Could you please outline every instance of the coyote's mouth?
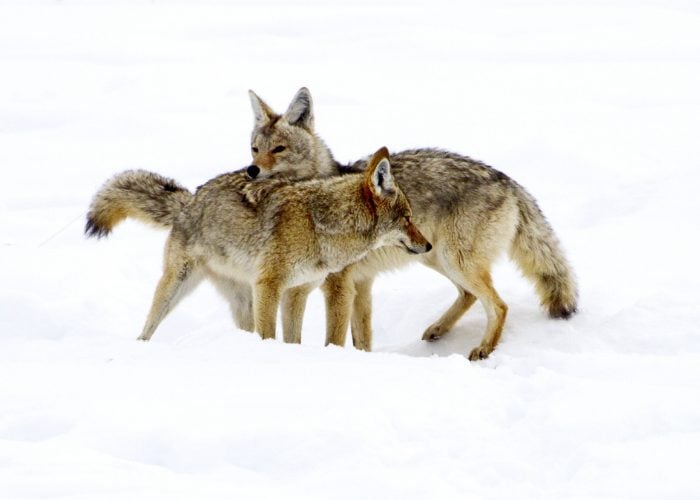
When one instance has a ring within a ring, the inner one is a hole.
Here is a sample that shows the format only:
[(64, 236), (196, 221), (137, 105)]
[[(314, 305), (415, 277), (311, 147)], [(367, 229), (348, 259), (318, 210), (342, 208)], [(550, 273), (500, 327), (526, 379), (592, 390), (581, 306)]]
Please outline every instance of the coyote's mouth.
[(410, 246), (404, 241), (402, 239), (401, 243), (410, 254), (417, 255), (428, 252), (432, 249), (432, 245), (429, 243), (426, 244), (425, 249), (421, 251), (417, 250)]
[(412, 248), (406, 243), (403, 241), (401, 241), (401, 243), (409, 253), (415, 255), (419, 255), (417, 254), (421, 253)]

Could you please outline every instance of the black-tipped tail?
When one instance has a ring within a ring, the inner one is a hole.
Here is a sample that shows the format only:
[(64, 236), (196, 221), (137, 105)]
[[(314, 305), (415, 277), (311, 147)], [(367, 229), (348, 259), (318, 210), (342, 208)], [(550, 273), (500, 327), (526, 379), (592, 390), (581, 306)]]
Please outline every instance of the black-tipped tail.
[(152, 225), (163, 228), (171, 228), (177, 215), (192, 198), (192, 194), (173, 180), (154, 173), (140, 170), (122, 172), (106, 182), (94, 197), (87, 215), (85, 230), (86, 237), (106, 237), (117, 224), (126, 218), (133, 218)]
[(511, 255), (525, 276), (532, 280), (543, 305), (552, 318), (568, 319), (577, 312), (578, 291), (575, 277), (572, 269), (565, 256), (558, 239), (534, 199), (520, 186), (516, 184), (516, 192), (519, 198), (520, 218), (518, 229), (512, 244)]
[(88, 214), (84, 230), (84, 234), (88, 237), (94, 237), (99, 239), (110, 235), (111, 229), (98, 224), (91, 214)]

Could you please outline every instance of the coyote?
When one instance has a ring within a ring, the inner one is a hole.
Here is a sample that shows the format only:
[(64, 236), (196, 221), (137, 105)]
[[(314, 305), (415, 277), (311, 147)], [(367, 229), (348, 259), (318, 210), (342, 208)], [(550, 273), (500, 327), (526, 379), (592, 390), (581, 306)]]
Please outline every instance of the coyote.
[(89, 209), (85, 231), (88, 236), (105, 236), (124, 218), (131, 217), (161, 227), (172, 228), (166, 243), (163, 274), (156, 289), (148, 317), (139, 339), (149, 340), (160, 322), (188, 291), (204, 278), (209, 278), (231, 301), (232, 313), (241, 327), (258, 332), (264, 338), (275, 338), (276, 316), (280, 301), (285, 301), (283, 318), (285, 341), (300, 342), (303, 309), (308, 293), (331, 272), (337, 272), (383, 245), (394, 245), (415, 255), (429, 252), (431, 245), (412, 222), (411, 208), (400, 188), (394, 181), (386, 148), (381, 148), (371, 159), (365, 173), (292, 183), (283, 179), (252, 182), (245, 171), (223, 174), (200, 186), (194, 194), (170, 179), (145, 171), (126, 171), (109, 180), (96, 194)]
[[(522, 271), (534, 284), (542, 304), (553, 318), (568, 318), (577, 311), (577, 286), (573, 272), (552, 229), (532, 196), (510, 177), (483, 163), (461, 155), (436, 149), (416, 149), (391, 154), (392, 172), (413, 208), (415, 223), (434, 245), (433, 252), (413, 256), (389, 247), (374, 250), (361, 260), (326, 278), (323, 288), (327, 311), (326, 344), (344, 345), (349, 322), (353, 341), (358, 349), (370, 350), (372, 337), (371, 322), (371, 285), (377, 273), (417, 261), (441, 273), (455, 285), (459, 296), (442, 316), (425, 330), (422, 339), (435, 341), (448, 332), (478, 298), (487, 314), (487, 328), (480, 345), (470, 351), (469, 360), (485, 359), (494, 349), (501, 336), (508, 308), (494, 288), (491, 277), (491, 264), (506, 250)], [(307, 88), (300, 88), (284, 115), (278, 115), (253, 92), (249, 92), (254, 114), (254, 126), (251, 142), (253, 165), (248, 168), (249, 176), (256, 178), (281, 177), (291, 179), (335, 176), (365, 170), (372, 163), (365, 158), (347, 166), (335, 161), (329, 149), (314, 131), (314, 115), (311, 95)], [(302, 306), (287, 314), (304, 314)]]

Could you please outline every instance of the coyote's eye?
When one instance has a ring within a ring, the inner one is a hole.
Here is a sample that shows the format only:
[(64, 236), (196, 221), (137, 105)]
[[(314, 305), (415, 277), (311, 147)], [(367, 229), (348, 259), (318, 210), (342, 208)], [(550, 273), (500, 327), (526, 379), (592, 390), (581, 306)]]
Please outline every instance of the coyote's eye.
[(272, 149), (272, 153), (278, 153), (282, 152), (286, 149), (285, 146), (280, 145)]
[(258, 149), (257, 147), (253, 147), (251, 148), (254, 153), (258, 153)]

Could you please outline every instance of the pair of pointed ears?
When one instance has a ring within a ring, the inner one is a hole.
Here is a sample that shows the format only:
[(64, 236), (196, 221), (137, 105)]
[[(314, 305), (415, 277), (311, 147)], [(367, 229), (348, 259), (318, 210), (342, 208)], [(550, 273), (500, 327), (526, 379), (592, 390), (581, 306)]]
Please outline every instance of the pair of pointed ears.
[(375, 196), (380, 197), (390, 197), (396, 195), (396, 185), (391, 171), (391, 167), (389, 159), (389, 152), (386, 147), (381, 147), (372, 157), (367, 168), (365, 181)]
[[(295, 95), (286, 111), (281, 118), (291, 125), (300, 126), (312, 131), (314, 126), (313, 105), (310, 92), (306, 87), (302, 87)], [(249, 90), (249, 94), (254, 114), (255, 122), (256, 127), (265, 124), (279, 116), (264, 102), (264, 101), (251, 90)]]

